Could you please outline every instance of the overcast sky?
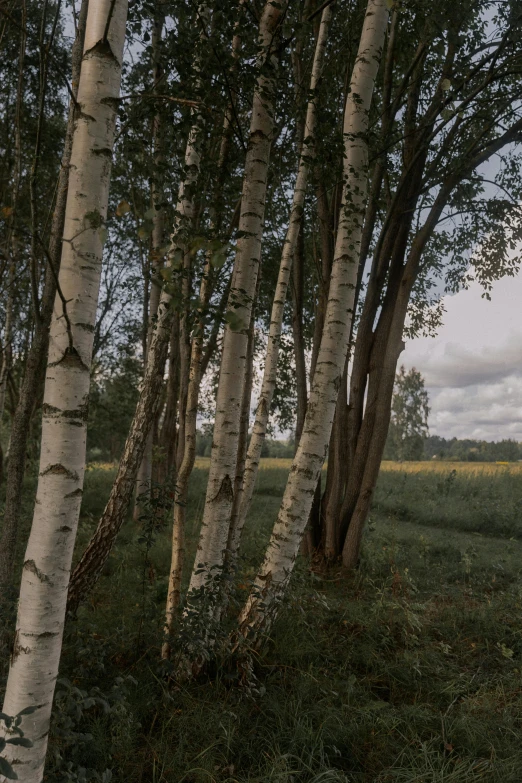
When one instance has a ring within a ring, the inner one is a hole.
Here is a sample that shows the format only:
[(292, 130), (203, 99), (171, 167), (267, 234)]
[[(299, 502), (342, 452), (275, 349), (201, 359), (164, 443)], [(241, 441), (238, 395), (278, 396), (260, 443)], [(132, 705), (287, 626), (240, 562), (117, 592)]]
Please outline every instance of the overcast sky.
[(491, 301), (481, 298), (482, 289), (475, 283), (467, 290), (444, 298), (445, 309), (444, 322), (436, 338), (420, 338), (408, 341), (400, 361), (408, 368), (415, 366), (424, 375), (430, 396), (430, 433), (446, 437), (471, 438), (490, 440), (509, 438), (522, 441), (522, 275), (514, 278), (506, 278), (494, 284)]

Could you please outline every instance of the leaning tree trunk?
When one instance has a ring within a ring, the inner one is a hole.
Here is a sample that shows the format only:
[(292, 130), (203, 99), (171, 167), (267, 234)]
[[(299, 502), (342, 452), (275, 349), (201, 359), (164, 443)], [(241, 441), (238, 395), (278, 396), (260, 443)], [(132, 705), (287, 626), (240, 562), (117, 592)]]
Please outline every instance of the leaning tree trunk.
[(120, 83), (127, 8), (127, 0), (91, 0), (87, 20), (78, 99), (81, 110), (76, 122), (72, 148), (59, 289), (51, 326), (49, 355), (45, 385), (39, 480), (32, 527), (24, 563), (14, 644), (3, 709), (6, 714), (14, 715), (31, 706), (36, 710), (22, 718), (21, 728), (33, 744), (30, 748), (7, 745), (3, 753), (24, 783), (40, 783), (43, 775), (53, 697), (60, 659), (69, 577), (81, 501), (85, 466), (86, 424), (94, 328), (99, 287), (117, 106)]
[(287, 290), (289, 285), (293, 259), (297, 249), (307, 186), (309, 169), (315, 158), (315, 137), (317, 121), (317, 110), (316, 103), (332, 9), (330, 4), (323, 10), (313, 63), (310, 87), (310, 99), (307, 107), (304, 134), (288, 227), (283, 248), (279, 272), (272, 308), (263, 379), (244, 471), (238, 515), (233, 536), (230, 541), (231, 557), (235, 558), (241, 534), (251, 503), (269, 418), (270, 409), (276, 384), (277, 368)]
[(369, 0), (363, 25), (358, 53), (354, 67), (345, 111), (344, 130), (345, 149), (343, 194), (325, 322), (304, 429), (290, 473), (277, 520), (260, 571), (239, 619), (241, 631), (255, 647), (260, 643), (262, 630), (271, 624), (293, 568), (327, 451), (339, 388), (348, 346), (367, 189), (368, 147), (366, 138), (372, 96), (387, 24), (388, 12), (386, 0)]
[[(58, 181), (56, 202), (52, 220), (48, 250), (48, 263), (41, 302), (40, 316), (28, 354), (17, 406), (12, 421), (10, 437), (9, 462), (7, 468), (3, 531), (0, 541), (0, 592), (12, 577), (17, 544), (18, 522), (20, 515), (26, 452), (35, 398), (39, 400), (44, 379), (44, 369), (48, 351), (49, 331), (56, 292), (56, 276), (59, 269), (62, 250), (62, 242), (68, 187), (70, 162), (76, 113), (74, 99), (70, 104), (64, 147)], [(78, 21), (77, 35), (72, 48), (72, 69), (71, 88), (75, 100), (78, 89), (88, 4), (88, 0), (83, 0)]]
[(249, 326), (260, 260), (267, 182), (267, 173), (274, 125), (273, 112), (273, 99), (275, 87), (276, 51), (274, 41), (283, 12), (282, 5), (267, 2), (261, 16), (259, 30), (260, 50), (257, 63), (259, 72), (254, 93), (250, 132), (243, 182), (239, 235), (229, 298), (218, 391), (210, 470), (201, 532), (189, 588), (189, 602), (208, 585), (212, 577), (223, 568), (232, 511), (239, 439), (241, 407), (246, 369), (246, 358)]
[[(167, 287), (162, 291), (150, 345), (139, 399), (110, 496), (96, 530), (73, 573), (69, 590), (68, 609), (74, 613), (79, 604), (94, 586), (109, 555), (117, 535), (124, 521), (131, 500), (137, 473), (145, 449), (147, 438), (160, 404), (164, 369), (174, 313), (171, 303), (172, 295)], [(176, 219), (167, 261), (169, 271), (173, 269), (180, 255), (184, 255), (194, 215), (193, 195), (200, 168), (203, 118), (200, 108), (195, 108), (185, 151), (184, 176), (180, 182), (176, 207)], [(198, 10), (200, 16), (206, 17), (206, 5), (201, 4)]]

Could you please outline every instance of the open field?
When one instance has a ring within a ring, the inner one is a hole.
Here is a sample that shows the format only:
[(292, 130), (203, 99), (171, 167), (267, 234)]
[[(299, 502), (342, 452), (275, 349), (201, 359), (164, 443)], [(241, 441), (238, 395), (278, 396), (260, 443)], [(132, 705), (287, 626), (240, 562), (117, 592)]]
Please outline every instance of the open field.
[[(168, 524), (151, 540), (128, 521), (90, 602), (68, 626), (57, 703), (48, 781), (101, 781), (104, 770), (112, 769), (112, 781), (139, 783), (520, 783), (522, 763), (522, 469), (518, 466), (436, 463), (384, 464), (366, 535), (361, 567), (355, 575), (310, 573), (304, 562), (299, 563), (290, 595), (267, 651), (255, 661), (256, 692), (246, 692), (237, 686), (235, 666), (220, 660), (207, 678), (188, 686), (168, 688), (158, 659), (170, 553)], [(246, 536), (239, 603), (261, 557), (285, 484), (289, 461), (263, 461)], [(114, 467), (98, 465), (88, 470), (78, 549), (85, 544), (96, 523), (114, 476)], [(203, 503), (208, 460), (198, 460), (190, 489), (187, 563), (191, 564)]]

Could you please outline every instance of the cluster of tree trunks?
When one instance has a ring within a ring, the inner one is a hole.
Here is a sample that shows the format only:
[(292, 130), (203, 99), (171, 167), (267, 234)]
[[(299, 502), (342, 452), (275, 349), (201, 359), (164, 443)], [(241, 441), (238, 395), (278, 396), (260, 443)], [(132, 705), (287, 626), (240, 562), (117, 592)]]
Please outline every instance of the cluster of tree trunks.
[[(341, 167), (333, 182), (319, 155), (325, 65), (335, 13), (334, 3), (303, 3), (292, 55), (297, 110), (295, 179), (272, 295), (262, 377), (251, 437), (248, 441), (262, 278), (261, 267), (273, 147), (278, 133), (277, 104), (286, 40), (285, 24), (293, 3), (267, 1), (259, 14), (247, 137), (235, 208), (225, 210), (223, 193), (242, 104), (238, 86), (230, 88), (219, 124), (213, 122), (203, 98), (215, 27), (212, 2), (200, 3), (193, 14), (199, 32), (191, 59), (193, 89), (171, 227), (167, 221), (165, 164), (168, 160), (165, 115), (156, 109), (152, 123), (153, 170), (150, 179), (151, 233), (144, 290), (143, 373), (138, 399), (107, 504), (93, 535), (70, 576), (86, 466), (87, 411), (100, 284), (127, 15), (127, 0), (83, 0), (72, 55), (72, 95), (49, 240), (45, 246), (46, 272), (40, 297), (36, 278), (33, 287), (34, 328), (12, 417), (0, 557), (0, 599), (13, 578), (28, 435), (36, 404), (43, 394), (41, 452), (33, 523), (23, 562), (15, 637), (3, 712), (13, 716), (27, 709), (21, 725), (32, 746), (6, 746), (2, 754), (26, 783), (42, 781), (52, 705), (67, 611), (74, 615), (96, 583), (135, 497), (134, 522), (140, 526), (162, 484), (173, 498), (172, 544), (162, 657), (170, 659), (173, 639), (196, 618), (202, 637), (186, 651), (181, 671), (197, 673), (217, 642), (214, 633), (228, 607), (226, 587), (234, 577), (276, 390), (286, 305), (290, 305), (296, 392), (296, 452), (267, 550), (237, 622), (233, 645), (260, 648), (274, 622), (300, 551), (325, 563), (355, 568), (388, 431), (395, 375), (415, 286), (424, 278), (427, 252), (447, 208), (466, 199), (458, 190), (493, 156), (521, 139), (522, 121), (510, 108), (518, 94), (495, 93), (494, 119), (484, 122), (482, 102), (502, 80), (512, 76), (512, 28), (456, 73), (457, 46), (449, 39), (435, 81), (429, 56), (439, 32), (426, 24), (407, 62), (399, 46), (401, 13), (386, 0), (371, 0), (357, 11), (357, 43), (345, 66)], [(187, 496), (195, 459), (202, 383), (212, 362), (219, 366), (210, 468), (197, 551), (184, 603), (182, 593)], [(15, 268), (10, 256), (0, 377), (0, 422), (11, 368)], [(165, 7), (159, 1), (152, 22), (152, 97), (157, 101), (163, 93)], [(316, 213), (313, 253), (318, 282), (311, 342), (305, 327), (306, 228)], [(229, 87), (238, 77), (246, 2), (239, 1), (225, 80)], [(236, 239), (230, 279), (226, 280), (222, 259), (232, 238)], [(21, 103), (25, 39), (21, 36), (17, 105)], [(15, 138), (14, 203), (19, 189), (19, 142)], [(200, 235), (205, 187), (210, 193), (203, 241)], [(313, 46), (306, 48), (305, 30), (313, 30)], [(324, 492), (320, 472), (329, 458)], [(12, 224), (7, 249), (16, 247)], [(313, 210), (306, 202), (313, 189)]]

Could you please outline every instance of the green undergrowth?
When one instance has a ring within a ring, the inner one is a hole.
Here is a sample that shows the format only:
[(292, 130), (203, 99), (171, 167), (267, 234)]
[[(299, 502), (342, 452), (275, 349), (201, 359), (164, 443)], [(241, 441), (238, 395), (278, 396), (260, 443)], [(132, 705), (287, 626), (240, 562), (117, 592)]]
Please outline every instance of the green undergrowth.
[[(234, 663), (222, 661), (197, 683), (168, 685), (159, 659), (162, 621), (170, 556), (170, 530), (166, 524), (151, 542), (128, 520), (94, 592), (75, 620), (68, 623), (50, 747), (47, 781), (113, 781), (135, 783), (518, 783), (521, 779), (522, 683), (522, 543), (512, 534), (517, 522), (513, 509), (521, 490), (519, 476), (489, 478), (486, 486), (462, 474), (436, 489), (446, 476), (423, 473), (413, 476), (398, 472), (382, 474), (366, 534), (360, 569), (353, 575), (311, 573), (302, 561), (298, 563), (291, 591), (265, 651), (254, 659), (255, 688), (240, 687)], [(262, 555), (286, 480), (287, 468), (262, 469), (244, 541), (242, 596)], [(91, 534), (108, 493), (114, 471), (98, 469), (88, 471), (78, 546), (79, 553)], [(188, 506), (188, 565), (192, 563), (204, 498), (206, 469), (194, 471)], [(489, 512), (510, 502), (510, 528), (502, 528), (505, 518), (497, 516), (496, 527), (483, 528), (488, 502)], [(477, 509), (475, 528), (471, 509)]]
[(414, 472), (409, 470), (399, 471), (382, 471), (374, 502), (374, 510), (382, 514), (390, 514), (401, 520), (408, 520), (417, 524), (476, 533), (493, 537), (522, 538), (522, 472), (493, 465), (487, 465), (475, 472), (472, 465), (470, 471), (456, 470), (449, 466), (446, 470)]

